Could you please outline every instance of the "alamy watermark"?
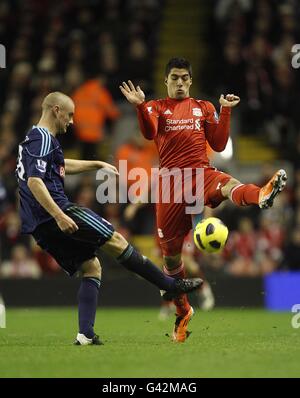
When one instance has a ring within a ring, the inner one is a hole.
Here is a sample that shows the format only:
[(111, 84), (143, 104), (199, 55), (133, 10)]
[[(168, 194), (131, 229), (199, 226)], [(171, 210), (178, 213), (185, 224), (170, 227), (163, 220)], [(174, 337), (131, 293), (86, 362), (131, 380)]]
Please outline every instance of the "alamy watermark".
[(291, 50), (292, 53), (295, 54), (292, 58), (292, 62), (291, 60), (292, 66), (295, 70), (296, 69), (300, 68), (300, 44), (294, 44)]
[(300, 304), (296, 304), (292, 306), (291, 312), (295, 313), (295, 314), (292, 318), (291, 323), (292, 327), (296, 329), (300, 328)]
[(6, 49), (4, 45), (0, 44), (0, 68), (6, 68)]
[(0, 294), (0, 328), (6, 328), (6, 311), (4, 302)]
[(143, 168), (133, 168), (128, 171), (128, 164), (127, 160), (120, 160), (118, 168), (119, 176), (113, 175), (109, 169), (101, 169), (97, 171), (96, 180), (100, 182), (96, 191), (97, 202), (101, 204), (110, 203), (183, 203), (185, 206), (185, 214), (201, 214), (204, 208), (204, 172), (203, 168), (196, 169), (188, 168), (180, 169), (175, 167), (171, 169), (163, 168), (152, 168), (150, 174)]

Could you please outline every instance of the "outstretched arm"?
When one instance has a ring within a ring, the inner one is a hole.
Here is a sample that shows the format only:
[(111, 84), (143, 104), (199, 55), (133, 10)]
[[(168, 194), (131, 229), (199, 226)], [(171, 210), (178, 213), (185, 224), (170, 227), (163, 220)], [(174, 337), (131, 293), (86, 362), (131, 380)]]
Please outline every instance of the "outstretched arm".
[(135, 87), (129, 79), (128, 84), (124, 81), (119, 87), (121, 91), (125, 97), (132, 105), (136, 106), (137, 114), (140, 128), (143, 135), (146, 139), (152, 140), (157, 133), (158, 125), (158, 114), (155, 105), (152, 101), (145, 103), (145, 95), (139, 86)]
[(222, 152), (225, 148), (229, 137), (231, 108), (236, 106), (240, 102), (240, 98), (233, 94), (229, 94), (231, 95), (226, 95), (226, 99), (222, 94), (219, 100), (221, 107), (219, 122), (216, 118), (215, 113), (215, 109), (212, 104), (210, 104), (209, 115), (205, 125), (205, 132), (206, 138), (212, 149), (217, 152)]
[(84, 160), (66, 159), (65, 160), (65, 170), (66, 174), (76, 174), (87, 171), (97, 170), (103, 168), (110, 169), (113, 173), (119, 175), (118, 171), (115, 166), (112, 165), (105, 162), (95, 160), (95, 161)]

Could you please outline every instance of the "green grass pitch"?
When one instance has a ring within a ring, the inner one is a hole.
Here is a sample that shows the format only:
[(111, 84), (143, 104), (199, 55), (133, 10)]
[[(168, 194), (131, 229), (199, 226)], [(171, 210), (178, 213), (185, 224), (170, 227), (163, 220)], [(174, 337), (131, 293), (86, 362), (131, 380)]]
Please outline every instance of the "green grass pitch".
[(300, 377), (300, 343), (300, 329), (293, 329), (291, 325), (292, 313), (272, 313), (261, 310), (237, 309), (218, 309), (206, 314), (197, 309), (189, 328), (193, 332), (185, 344), (173, 344), (165, 334), (171, 334), (173, 318), (163, 322), (157, 319), (158, 309), (98, 309), (95, 329), (100, 335), (106, 345), (100, 346), (72, 346), (77, 330), (77, 308), (41, 308), (39, 309), (7, 309), (7, 329), (0, 329), (0, 377), (94, 377), (98, 378), (119, 377), (186, 377)]

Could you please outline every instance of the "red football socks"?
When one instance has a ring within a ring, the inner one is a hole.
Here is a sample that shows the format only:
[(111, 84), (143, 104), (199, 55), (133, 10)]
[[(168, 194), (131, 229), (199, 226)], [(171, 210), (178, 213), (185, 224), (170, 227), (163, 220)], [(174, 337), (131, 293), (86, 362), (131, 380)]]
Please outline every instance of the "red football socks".
[[(186, 294), (182, 294), (175, 299), (173, 301), (176, 307), (176, 314), (179, 316), (185, 316), (188, 312), (190, 308), (190, 304), (189, 304), (187, 295)], [(183, 262), (181, 262), (179, 266), (175, 269), (169, 270), (164, 265), (164, 273), (177, 279), (180, 278), (185, 278), (185, 271)]]
[(234, 203), (239, 206), (244, 206), (254, 204), (258, 204), (259, 200), (259, 195), (260, 187), (257, 186), (253, 184), (240, 184), (235, 187), (231, 190), (230, 197), (233, 203)]

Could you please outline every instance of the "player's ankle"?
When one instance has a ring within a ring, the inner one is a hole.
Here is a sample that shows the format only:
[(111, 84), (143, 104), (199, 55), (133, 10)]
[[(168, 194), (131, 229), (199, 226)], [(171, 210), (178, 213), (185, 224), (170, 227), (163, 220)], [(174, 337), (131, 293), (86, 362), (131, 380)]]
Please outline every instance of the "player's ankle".
[(189, 311), (191, 307), (189, 303), (186, 303), (182, 305), (176, 305), (175, 303), (176, 307), (176, 314), (179, 316), (185, 316)]

